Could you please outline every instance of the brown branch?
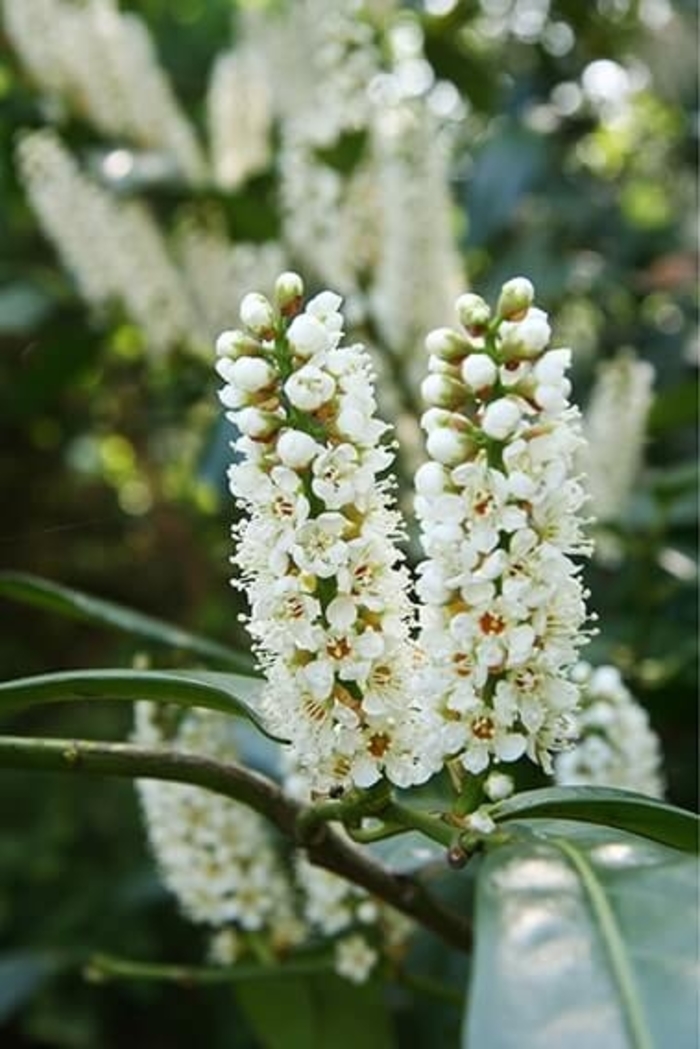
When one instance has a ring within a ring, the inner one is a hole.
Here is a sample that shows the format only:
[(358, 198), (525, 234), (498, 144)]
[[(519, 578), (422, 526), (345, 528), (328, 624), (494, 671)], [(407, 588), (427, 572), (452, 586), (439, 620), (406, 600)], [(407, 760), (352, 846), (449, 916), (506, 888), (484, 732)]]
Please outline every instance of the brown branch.
[(339, 836), (328, 823), (305, 819), (310, 809), (286, 796), (274, 782), (256, 772), (233, 763), (225, 764), (194, 755), (133, 745), (79, 740), (42, 739), (2, 736), (0, 740), (0, 767), (46, 771), (112, 775), (131, 779), (146, 778), (188, 783), (226, 796), (248, 806), (270, 821), (285, 837), (307, 851), (310, 861), (362, 887), (433, 932), (453, 947), (469, 952), (472, 940), (471, 924), (463, 915), (445, 908), (413, 877), (393, 872)]

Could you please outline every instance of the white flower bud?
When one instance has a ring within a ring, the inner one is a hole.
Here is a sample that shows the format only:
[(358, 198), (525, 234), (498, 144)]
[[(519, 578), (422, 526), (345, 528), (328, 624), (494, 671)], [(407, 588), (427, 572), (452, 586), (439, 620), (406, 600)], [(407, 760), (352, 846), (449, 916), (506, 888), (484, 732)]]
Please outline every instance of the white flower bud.
[(421, 395), (425, 403), (430, 406), (448, 408), (455, 408), (462, 404), (468, 396), (467, 391), (461, 382), (456, 381), (448, 376), (439, 374), (431, 374), (424, 379), (421, 385)]
[(468, 434), (456, 430), (450, 427), (443, 426), (432, 430), (428, 435), (426, 444), (427, 452), (432, 459), (447, 466), (453, 466), (462, 462), (473, 454), (475, 447), (474, 443)]
[(496, 828), (496, 824), (483, 807), (470, 814), (467, 818), (469, 829), (475, 833), (487, 835), (493, 833)]
[(498, 369), (492, 358), (486, 354), (476, 353), (468, 356), (462, 364), (462, 376), (464, 381), (471, 390), (478, 391), (493, 386), (498, 376)]
[(538, 406), (549, 413), (558, 414), (564, 411), (568, 404), (568, 396), (571, 391), (571, 384), (567, 379), (563, 379), (557, 385), (541, 384), (536, 387), (534, 394), (534, 399)]
[(449, 485), (450, 477), (448, 472), (443, 466), (436, 462), (426, 462), (420, 466), (415, 475), (415, 490), (419, 495), (428, 496), (434, 496), (442, 494)]
[(284, 388), (287, 395), (293, 406), (303, 411), (310, 412), (315, 411), (332, 398), (335, 392), (335, 383), (331, 376), (322, 370), (311, 365), (306, 365), (289, 377)]
[(497, 772), (492, 772), (487, 778), (484, 784), (484, 791), (487, 797), (493, 802), (503, 800), (511, 795), (514, 789), (514, 782), (512, 777), (506, 774)]
[(253, 334), (266, 339), (274, 330), (275, 318), (272, 306), (265, 296), (258, 293), (248, 293), (242, 300), (240, 308), (240, 316), (243, 323)]
[(570, 366), (572, 354), (571, 349), (558, 349), (547, 351), (537, 362), (534, 368), (534, 374), (537, 382), (549, 385), (555, 385), (561, 381), (566, 371)]
[(310, 358), (329, 349), (332, 344), (327, 330), (321, 321), (308, 313), (303, 313), (293, 320), (287, 332), (287, 338), (296, 356), (305, 359)]
[(255, 440), (264, 440), (270, 438), (277, 430), (283, 421), (281, 417), (275, 413), (261, 410), (255, 407), (247, 407), (236, 413), (234, 422), (242, 434)]
[(446, 361), (461, 360), (469, 350), (469, 344), (462, 335), (450, 328), (445, 327), (431, 330), (425, 340), (425, 346), (428, 353)]
[(524, 277), (516, 277), (506, 282), (502, 287), (497, 306), (497, 315), (505, 320), (514, 321), (522, 319), (531, 306), (534, 299), (534, 287), (530, 280)]
[(459, 364), (454, 364), (432, 354), (428, 359), (428, 372), (431, 374), (447, 375), (458, 380), (461, 378), (461, 372)]
[(457, 299), (456, 308), (458, 319), (468, 333), (473, 334), (480, 334), (487, 327), (491, 317), (491, 310), (482, 297), (472, 293), (467, 293), (462, 295)]
[(304, 293), (304, 287), (302, 279), (296, 272), (283, 272), (276, 280), (274, 293), (275, 301), (281, 313), (286, 316), (298, 312)]
[(230, 368), (228, 380), (243, 393), (256, 393), (269, 387), (275, 381), (275, 370), (268, 362), (261, 358), (249, 357), (241, 357), (233, 362)]
[(249, 335), (239, 330), (235, 329), (222, 332), (218, 337), (215, 344), (216, 352), (219, 357), (230, 357), (235, 359), (242, 356), (257, 356), (261, 351), (260, 343)]
[(332, 330), (337, 331), (342, 325), (342, 317), (339, 312), (343, 297), (334, 292), (326, 290), (321, 292), (309, 301), (307, 305), (307, 312), (320, 320)]
[(501, 350), (506, 358), (530, 358), (539, 356), (546, 347), (551, 335), (551, 330), (546, 313), (538, 308), (532, 307), (528, 311), (524, 319), (518, 322), (504, 322), (499, 329), (500, 345)]
[(277, 453), (283, 465), (295, 470), (305, 468), (321, 450), (321, 446), (310, 435), (298, 430), (287, 430), (281, 434), (277, 443)]
[(462, 429), (465, 427), (457, 425), (457, 421), (460, 417), (444, 409), (438, 408), (430, 408), (421, 416), (420, 423), (421, 428), (428, 433), (439, 427), (451, 426), (457, 429)]
[(508, 397), (491, 402), (486, 408), (482, 418), (481, 427), (486, 435), (497, 440), (505, 440), (514, 432), (517, 427), (522, 415), (520, 407), (516, 401)]

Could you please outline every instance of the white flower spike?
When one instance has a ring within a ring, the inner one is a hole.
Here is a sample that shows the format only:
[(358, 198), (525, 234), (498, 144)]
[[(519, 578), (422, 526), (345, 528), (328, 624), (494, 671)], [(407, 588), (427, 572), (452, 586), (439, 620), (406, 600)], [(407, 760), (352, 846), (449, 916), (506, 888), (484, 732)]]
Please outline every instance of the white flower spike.
[[(420, 746), (424, 727), (409, 686), (415, 655), (409, 632), (411, 612), (407, 578), (395, 540), (400, 534), (400, 519), (391, 504), (391, 481), (382, 479), (393, 457), (381, 439), (389, 428), (376, 418), (372, 370), (363, 346), (344, 344), (340, 297), (325, 291), (302, 307), (302, 279), (288, 272), (277, 281), (274, 304), (259, 294), (247, 294), (240, 309), (247, 336), (219, 338), (217, 370), (226, 383), (220, 397), (240, 435), (235, 445), (240, 458), (229, 470), (230, 486), (246, 516), (234, 531), (238, 542), (233, 560), (250, 604), (249, 629), (269, 683), (262, 702), (272, 725), (292, 742), (294, 759), (315, 791), (326, 792), (337, 786), (370, 786), (385, 776), (400, 787), (423, 781), (436, 770), (431, 749)], [(225, 357), (230, 345), (234, 362)]]
[[(428, 397), (423, 423), (430, 461), (417, 471), (415, 503), (426, 559), (418, 568), (418, 593), (422, 602), (420, 646), (427, 655), (418, 690), (427, 698), (426, 722), (437, 763), (455, 762), (473, 776), (487, 777), (487, 796), (503, 797), (509, 780), (491, 770), (526, 755), (550, 770), (550, 752), (562, 746), (572, 734), (578, 687), (568, 679), (568, 671), (587, 638), (585, 592), (572, 556), (590, 553), (580, 513), (586, 497), (579, 479), (573, 475), (573, 458), (581, 443), (578, 411), (568, 404), (570, 350), (546, 350), (550, 330), (546, 314), (532, 304), (534, 292), (526, 278), (516, 278), (504, 285), (494, 314), (483, 299), (471, 293), (459, 297), (456, 309), (464, 331), (437, 330), (426, 339), (431, 371), (445, 358), (462, 378), (451, 380), (449, 413)], [(454, 395), (461, 384), (461, 401)]]

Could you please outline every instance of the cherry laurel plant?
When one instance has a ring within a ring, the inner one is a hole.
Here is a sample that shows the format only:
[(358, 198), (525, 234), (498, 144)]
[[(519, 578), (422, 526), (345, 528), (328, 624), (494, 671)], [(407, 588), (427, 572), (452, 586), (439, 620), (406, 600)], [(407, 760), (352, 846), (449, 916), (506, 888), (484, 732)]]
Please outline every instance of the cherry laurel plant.
[[(359, 857), (356, 844), (413, 827), (445, 847), (455, 866), (497, 829), (491, 813), (514, 792), (514, 764), (525, 756), (561, 784), (617, 785), (659, 796), (661, 753), (648, 720), (613, 668), (580, 664), (577, 653), (591, 634), (579, 559), (591, 553), (584, 513), (587, 497), (576, 467), (583, 442), (578, 409), (569, 403), (571, 350), (549, 348), (550, 326), (525, 277), (506, 282), (493, 312), (477, 294), (465, 293), (456, 302), (457, 327), (433, 330), (426, 339), (428, 374), (422, 384), (426, 457), (415, 478), (415, 510), (425, 557), (412, 579), (400, 544), (407, 534), (394, 500), (392, 428), (377, 417), (372, 361), (364, 346), (346, 341), (340, 295), (325, 290), (305, 302), (302, 278), (287, 271), (277, 279), (273, 299), (251, 292), (241, 301), (241, 328), (223, 332), (217, 340), (217, 371), (225, 383), (219, 394), (235, 432), (229, 484), (241, 512), (234, 529), (234, 585), (244, 591), (250, 611), (244, 616), (264, 678), (258, 710), (274, 733), (288, 741), (277, 767), (285, 795), (306, 811), (325, 810), (343, 847)], [(279, 958), (329, 945), (336, 974), (362, 984), (382, 965), (395, 971), (407, 949), (413, 923), (361, 878), (358, 883), (281, 846), (263, 816), (230, 797), (214, 797), (194, 785), (143, 780), (139, 790), (150, 841), (164, 880), (188, 918), (209, 929), (211, 962), (230, 967), (249, 955)], [(136, 741), (226, 763), (241, 759), (234, 725), (222, 714), (192, 710), (175, 723), (144, 703), (137, 705)], [(418, 788), (445, 772), (452, 796), (435, 819), (395, 803), (392, 788)]]

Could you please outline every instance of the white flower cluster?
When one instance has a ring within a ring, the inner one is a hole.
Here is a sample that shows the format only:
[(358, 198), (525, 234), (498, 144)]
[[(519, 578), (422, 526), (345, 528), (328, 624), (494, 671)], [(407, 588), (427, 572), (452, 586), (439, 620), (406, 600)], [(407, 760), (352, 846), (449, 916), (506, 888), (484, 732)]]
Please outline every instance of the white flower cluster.
[[(371, 896), (362, 888), (324, 869), (312, 865), (303, 854), (298, 854), (295, 863), (295, 880), (299, 893), (301, 912), (310, 932), (333, 944), (336, 973), (356, 983), (363, 983), (375, 968), (381, 956), (393, 957), (404, 952), (414, 924), (402, 914)], [(309, 776), (296, 764), (295, 758), (287, 753), (283, 757), (285, 792), (306, 805), (312, 801)], [(344, 835), (343, 829), (334, 825), (334, 833)], [(354, 847), (348, 838), (348, 848)]]
[(413, 351), (448, 312), (462, 285), (463, 279), (454, 226), (453, 206), (449, 186), (450, 143), (440, 133), (438, 121), (421, 100), (404, 100), (393, 106), (376, 108), (372, 130), (378, 191), (378, 234), (381, 245), (371, 290), (371, 308), (383, 340), (394, 352), (402, 354), (416, 372), (408, 377), (419, 382), (423, 361)]
[(58, 0), (4, 0), (5, 27), (14, 46), (37, 84), (51, 96), (78, 112), (103, 133), (147, 149), (162, 151), (170, 157), (182, 176), (195, 182), (200, 181), (205, 174), (205, 161), (192, 127), (174, 96), (170, 83), (159, 62), (146, 25), (137, 15), (120, 13), (114, 0), (85, 0), (80, 4)]
[(554, 776), (557, 784), (566, 786), (581, 785), (614, 787), (633, 791), (654, 797), (663, 797), (664, 787), (661, 770), (662, 756), (659, 739), (650, 724), (648, 714), (625, 685), (617, 668), (607, 665), (594, 668), (583, 662), (577, 667), (575, 676), (582, 688), (582, 707), (578, 716), (579, 737), (574, 747), (557, 755), (554, 764)]
[(277, 242), (250, 243), (246, 242), (233, 243), (227, 232), (224, 213), (215, 204), (205, 208), (182, 209), (175, 231), (175, 252), (182, 273), (198, 311), (200, 327), (206, 338), (207, 349), (218, 333), (222, 331), (231, 315), (231, 311), (239, 309), (245, 290), (251, 286), (269, 286), (285, 265), (283, 249)]
[(212, 169), (215, 181), (225, 190), (236, 190), (251, 176), (266, 168), (271, 160), (272, 101), (268, 78), (263, 57), (256, 49), (244, 45), (218, 56), (212, 70), (207, 97), (207, 116)]
[(515, 278), (504, 285), (494, 315), (480, 296), (465, 293), (455, 304), (462, 330), (438, 329), (428, 335), (429, 373), (421, 388), (428, 407), (422, 419), (430, 460), (417, 471), (415, 507), (427, 559), (419, 567), (418, 594), (423, 603), (420, 642), (428, 660), (422, 686), (437, 722), (429, 740), (437, 752), (436, 763), (455, 758), (472, 775), (486, 773), (494, 764), (513, 762), (525, 754), (548, 770), (551, 766), (549, 752), (560, 747), (570, 735), (579, 690), (566, 675), (586, 637), (586, 594), (571, 556), (589, 553), (579, 514), (586, 497), (579, 479), (572, 475), (573, 459), (582, 442), (577, 409), (569, 407), (569, 349), (547, 349), (551, 333), (546, 314), (532, 305), (534, 290), (526, 278)]
[[(244, 948), (246, 933), (265, 934), (273, 950), (283, 951), (303, 941), (306, 929), (296, 916), (294, 895), (290, 880), (268, 832), (264, 819), (244, 805), (195, 786), (142, 779), (137, 783), (149, 839), (165, 885), (175, 895), (188, 919), (218, 929), (211, 950), (215, 960), (230, 964)], [(136, 708), (135, 739), (149, 745), (175, 746), (179, 752), (188, 752), (226, 762), (237, 759), (237, 751), (230, 733), (230, 718), (209, 712), (188, 712), (170, 741), (160, 727), (152, 703), (139, 703)]]
[(55, 133), (46, 129), (24, 135), (18, 147), (18, 161), (22, 177), (32, 204), (48, 234), (77, 283), (81, 293), (91, 306), (99, 309), (118, 302), (133, 321), (145, 331), (150, 347), (156, 352), (185, 341), (201, 329), (188, 289), (147, 206), (135, 201), (120, 201), (83, 172)]
[(268, 55), (275, 109), (286, 127), (292, 129), (294, 135), (316, 149), (331, 147), (344, 132), (360, 131), (367, 126), (371, 105), (366, 88), (381, 67), (381, 53), (368, 4), (360, 0), (297, 0), (283, 11), (271, 17), (262, 14), (246, 21), (247, 38)]
[[(592, 510), (601, 525), (618, 522), (623, 515), (632, 493), (642, 462), (647, 420), (653, 397), (654, 368), (650, 363), (640, 360), (628, 351), (599, 366), (597, 378), (583, 421), (587, 444), (582, 459)], [(614, 561), (619, 558), (620, 546), (613, 535), (600, 535), (595, 552), (605, 560)]]
[[(331, 13), (317, 0), (293, 5), (287, 18), (280, 21), (277, 50), (287, 58), (274, 63), (280, 72), (277, 93), (282, 129), (280, 160), (281, 193), (286, 237), (294, 253), (307, 270), (342, 291), (360, 318), (370, 313), (390, 348), (407, 355), (451, 303), (462, 281), (456, 243), (449, 184), (450, 149), (423, 91), (417, 90), (411, 76), (422, 69), (421, 84), (433, 84), (434, 75), (422, 52), (422, 37), (417, 21), (405, 12), (370, 10), (370, 5), (334, 0)], [(334, 149), (354, 134), (361, 141), (361, 160), (347, 172), (326, 161), (319, 149)], [(392, 46), (396, 36), (411, 37), (416, 48), (408, 60)], [(308, 44), (302, 53), (293, 43), (302, 39)]]
[(17, 153), (21, 175), (34, 209), (85, 300), (98, 311), (117, 304), (144, 333), (149, 348), (155, 355), (179, 344), (198, 351), (208, 346), (241, 300), (248, 281), (270, 283), (284, 265), (283, 251), (277, 243), (231, 243), (222, 211), (213, 205), (205, 214), (201, 209), (183, 210), (177, 222), (172, 250), (147, 206), (136, 200), (122, 200), (92, 179), (78, 165), (55, 133), (47, 129), (23, 135)]
[(323, 869), (313, 866), (301, 856), (296, 863), (296, 879), (301, 895), (303, 916), (309, 928), (325, 940), (334, 940), (335, 969), (339, 975), (356, 983), (364, 983), (384, 954), (393, 955), (403, 950), (412, 929), (412, 923), (398, 912), (374, 900), (366, 891)]
[(311, 779), (313, 789), (325, 792), (338, 785), (370, 786), (384, 775), (403, 786), (426, 779), (431, 770), (421, 760), (419, 716), (407, 698), (414, 657), (409, 631), (411, 609), (401, 555), (395, 544), (399, 521), (390, 501), (391, 482), (380, 479), (392, 462), (392, 453), (379, 442), (389, 428), (377, 419), (370, 362), (362, 345), (343, 345), (339, 296), (327, 291), (315, 296), (301, 312), (303, 287), (297, 274), (282, 274), (276, 285), (277, 310), (260, 294), (245, 296), (240, 311), (245, 331), (225, 331), (218, 340), (218, 371), (226, 384), (219, 395), (240, 435), (234, 446), (242, 459), (230, 468), (230, 487), (246, 515), (235, 531), (238, 541), (234, 561), (250, 603), (249, 629), (269, 681), (263, 705), (274, 728), (292, 742), (296, 761)]

